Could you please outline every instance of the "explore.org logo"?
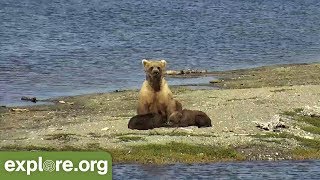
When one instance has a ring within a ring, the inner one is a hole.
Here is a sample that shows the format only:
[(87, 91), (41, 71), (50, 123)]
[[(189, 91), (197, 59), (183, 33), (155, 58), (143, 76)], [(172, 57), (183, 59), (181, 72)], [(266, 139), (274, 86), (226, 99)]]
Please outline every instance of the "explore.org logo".
[(51, 160), (45, 160), (43, 163), (42, 157), (38, 157), (38, 161), (32, 160), (24, 160), (20, 161), (18, 160), (12, 161), (14, 160), (9, 160), (5, 162), (4, 167), (7, 172), (11, 172), (18, 171), (26, 172), (27, 176), (31, 174), (31, 172), (40, 171), (40, 172), (45, 171), (53, 172), (54, 171), (58, 172), (61, 170), (66, 172), (77, 171), (85, 172), (92, 171), (90, 172), (96, 171), (100, 175), (106, 175), (108, 171), (108, 161), (104, 160), (93, 160), (89, 161), (85, 160), (80, 161), (78, 167), (74, 167), (73, 162), (70, 160), (64, 160), (66, 161), (60, 160), (55, 161)]
[(20, 177), (24, 179), (31, 177), (33, 177), (29, 179), (37, 179), (37, 177), (42, 178), (41, 179), (49, 177), (55, 179), (59, 178), (59, 180), (72, 177), (77, 177), (77, 179), (86, 179), (90, 178), (97, 179), (112, 179), (112, 160), (110, 154), (103, 152), (0, 152), (0, 180), (3, 177), (14, 179), (13, 177)]

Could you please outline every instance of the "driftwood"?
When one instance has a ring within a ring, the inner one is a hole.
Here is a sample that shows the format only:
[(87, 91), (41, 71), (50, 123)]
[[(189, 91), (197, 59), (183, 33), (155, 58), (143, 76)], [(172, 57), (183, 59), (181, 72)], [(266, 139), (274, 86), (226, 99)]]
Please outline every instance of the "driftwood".
[(52, 101), (48, 100), (39, 100), (35, 97), (30, 97), (24, 96), (20, 98), (22, 99), (20, 100), (33, 102), (35, 103), (39, 101), (44, 102), (51, 102), (63, 104), (74, 105), (74, 102), (66, 102), (62, 100), (56, 100)]
[(21, 97), (21, 100), (26, 101), (30, 101), (35, 103), (39, 100), (36, 99), (36, 97), (28, 97), (25, 96)]
[(11, 111), (16, 112), (27, 112), (30, 110), (26, 109), (16, 108), (12, 108)]
[(185, 70), (167, 70), (165, 74), (168, 75), (178, 75), (193, 74), (200, 74), (207, 73), (207, 70), (196, 70), (198, 69), (194, 70), (189, 69)]
[(280, 130), (278, 129), (284, 128), (288, 128), (288, 126), (284, 123), (279, 115), (274, 115), (276, 116), (273, 116), (269, 122), (259, 122), (255, 121), (253, 122), (257, 125), (255, 126), (263, 130), (268, 131), (273, 131), (275, 132)]

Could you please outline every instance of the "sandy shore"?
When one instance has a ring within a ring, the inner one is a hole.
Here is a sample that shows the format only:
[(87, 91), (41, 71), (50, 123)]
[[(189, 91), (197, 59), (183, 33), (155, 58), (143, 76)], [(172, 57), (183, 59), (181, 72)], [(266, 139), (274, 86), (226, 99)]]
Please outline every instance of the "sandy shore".
[[(59, 98), (49, 100), (54, 102), (61, 101), (66, 102), (46, 105), (19, 107), (25, 111), (12, 111), (13, 107), (0, 107), (0, 150), (105, 150), (111, 152), (115, 162), (167, 163), (184, 162), (208, 162), (226, 160), (269, 160), (315, 158), (320, 158), (320, 120), (316, 113), (310, 116), (302, 113), (310, 109), (320, 107), (320, 64), (302, 64), (296, 65), (274, 66), (222, 72), (211, 72), (204, 75), (219, 77), (219, 80), (212, 83), (208, 86), (220, 87), (220, 89), (192, 90), (185, 87), (176, 87), (172, 88), (175, 98), (181, 101), (185, 108), (205, 111), (211, 117), (213, 128), (200, 128), (195, 127), (181, 128), (159, 128), (145, 131), (131, 130), (126, 127), (130, 118), (135, 115), (138, 92), (137, 90)], [(277, 128), (267, 131), (256, 127), (257, 123), (269, 123), (279, 120), (287, 128)], [(319, 124), (311, 123), (319, 120)]]

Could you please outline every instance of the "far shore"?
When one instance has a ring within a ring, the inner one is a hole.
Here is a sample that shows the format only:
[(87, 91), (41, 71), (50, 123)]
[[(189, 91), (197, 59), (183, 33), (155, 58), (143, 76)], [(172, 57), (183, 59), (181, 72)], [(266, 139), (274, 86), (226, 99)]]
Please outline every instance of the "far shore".
[[(101, 93), (49, 99), (53, 104), (15, 107), (0, 107), (0, 151), (34, 150), (57, 151), (107, 151), (112, 153), (114, 163), (147, 163), (158, 164), (181, 163), (195, 163), (248, 160), (279, 160), (302, 159), (320, 159), (320, 63), (302, 64), (279, 65), (229, 71), (192, 74), (193, 77), (200, 76), (219, 77), (206, 84), (194, 84), (192, 89), (188, 86), (172, 86), (171, 88), (176, 99), (182, 102), (184, 108), (205, 111), (212, 120), (213, 127), (207, 128), (188, 127), (184, 128), (160, 128), (144, 131), (127, 129), (127, 124), (130, 118), (136, 114), (136, 106), (138, 95), (138, 90), (129, 90), (106, 93)], [(279, 122), (284, 126), (278, 127), (272, 125)]]

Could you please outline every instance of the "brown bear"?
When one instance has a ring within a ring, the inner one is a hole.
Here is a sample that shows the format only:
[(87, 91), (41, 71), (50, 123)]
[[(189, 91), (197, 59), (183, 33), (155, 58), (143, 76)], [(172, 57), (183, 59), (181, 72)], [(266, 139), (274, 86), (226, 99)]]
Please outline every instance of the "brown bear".
[[(130, 129), (146, 130), (155, 128), (164, 127), (170, 127), (167, 121), (167, 118), (157, 113), (149, 113), (147, 114), (137, 115), (133, 117), (129, 120), (128, 127)], [(181, 103), (176, 100), (175, 100), (168, 104), (170, 105), (169, 109), (172, 109), (174, 114), (182, 111), (182, 107)]]
[(167, 119), (175, 110), (176, 103), (173, 97), (171, 90), (170, 90), (166, 80), (164, 78), (164, 74), (167, 62), (165, 60), (155, 61), (143, 59), (142, 62), (146, 75), (146, 79), (143, 84), (140, 90), (138, 103), (137, 114), (140, 115), (151, 113), (156, 113), (161, 115), (162, 117)]
[(204, 112), (196, 110), (190, 110), (184, 109), (180, 112), (177, 112), (179, 111), (173, 113), (168, 120), (168, 124), (173, 127), (178, 127), (197, 126), (198, 128), (203, 127), (212, 127), (211, 120)]
[(130, 119), (128, 124), (128, 128), (130, 129), (145, 130), (161, 127), (166, 126), (166, 119), (161, 116), (160, 114), (154, 113), (147, 113), (149, 114), (137, 115), (135, 116)]

